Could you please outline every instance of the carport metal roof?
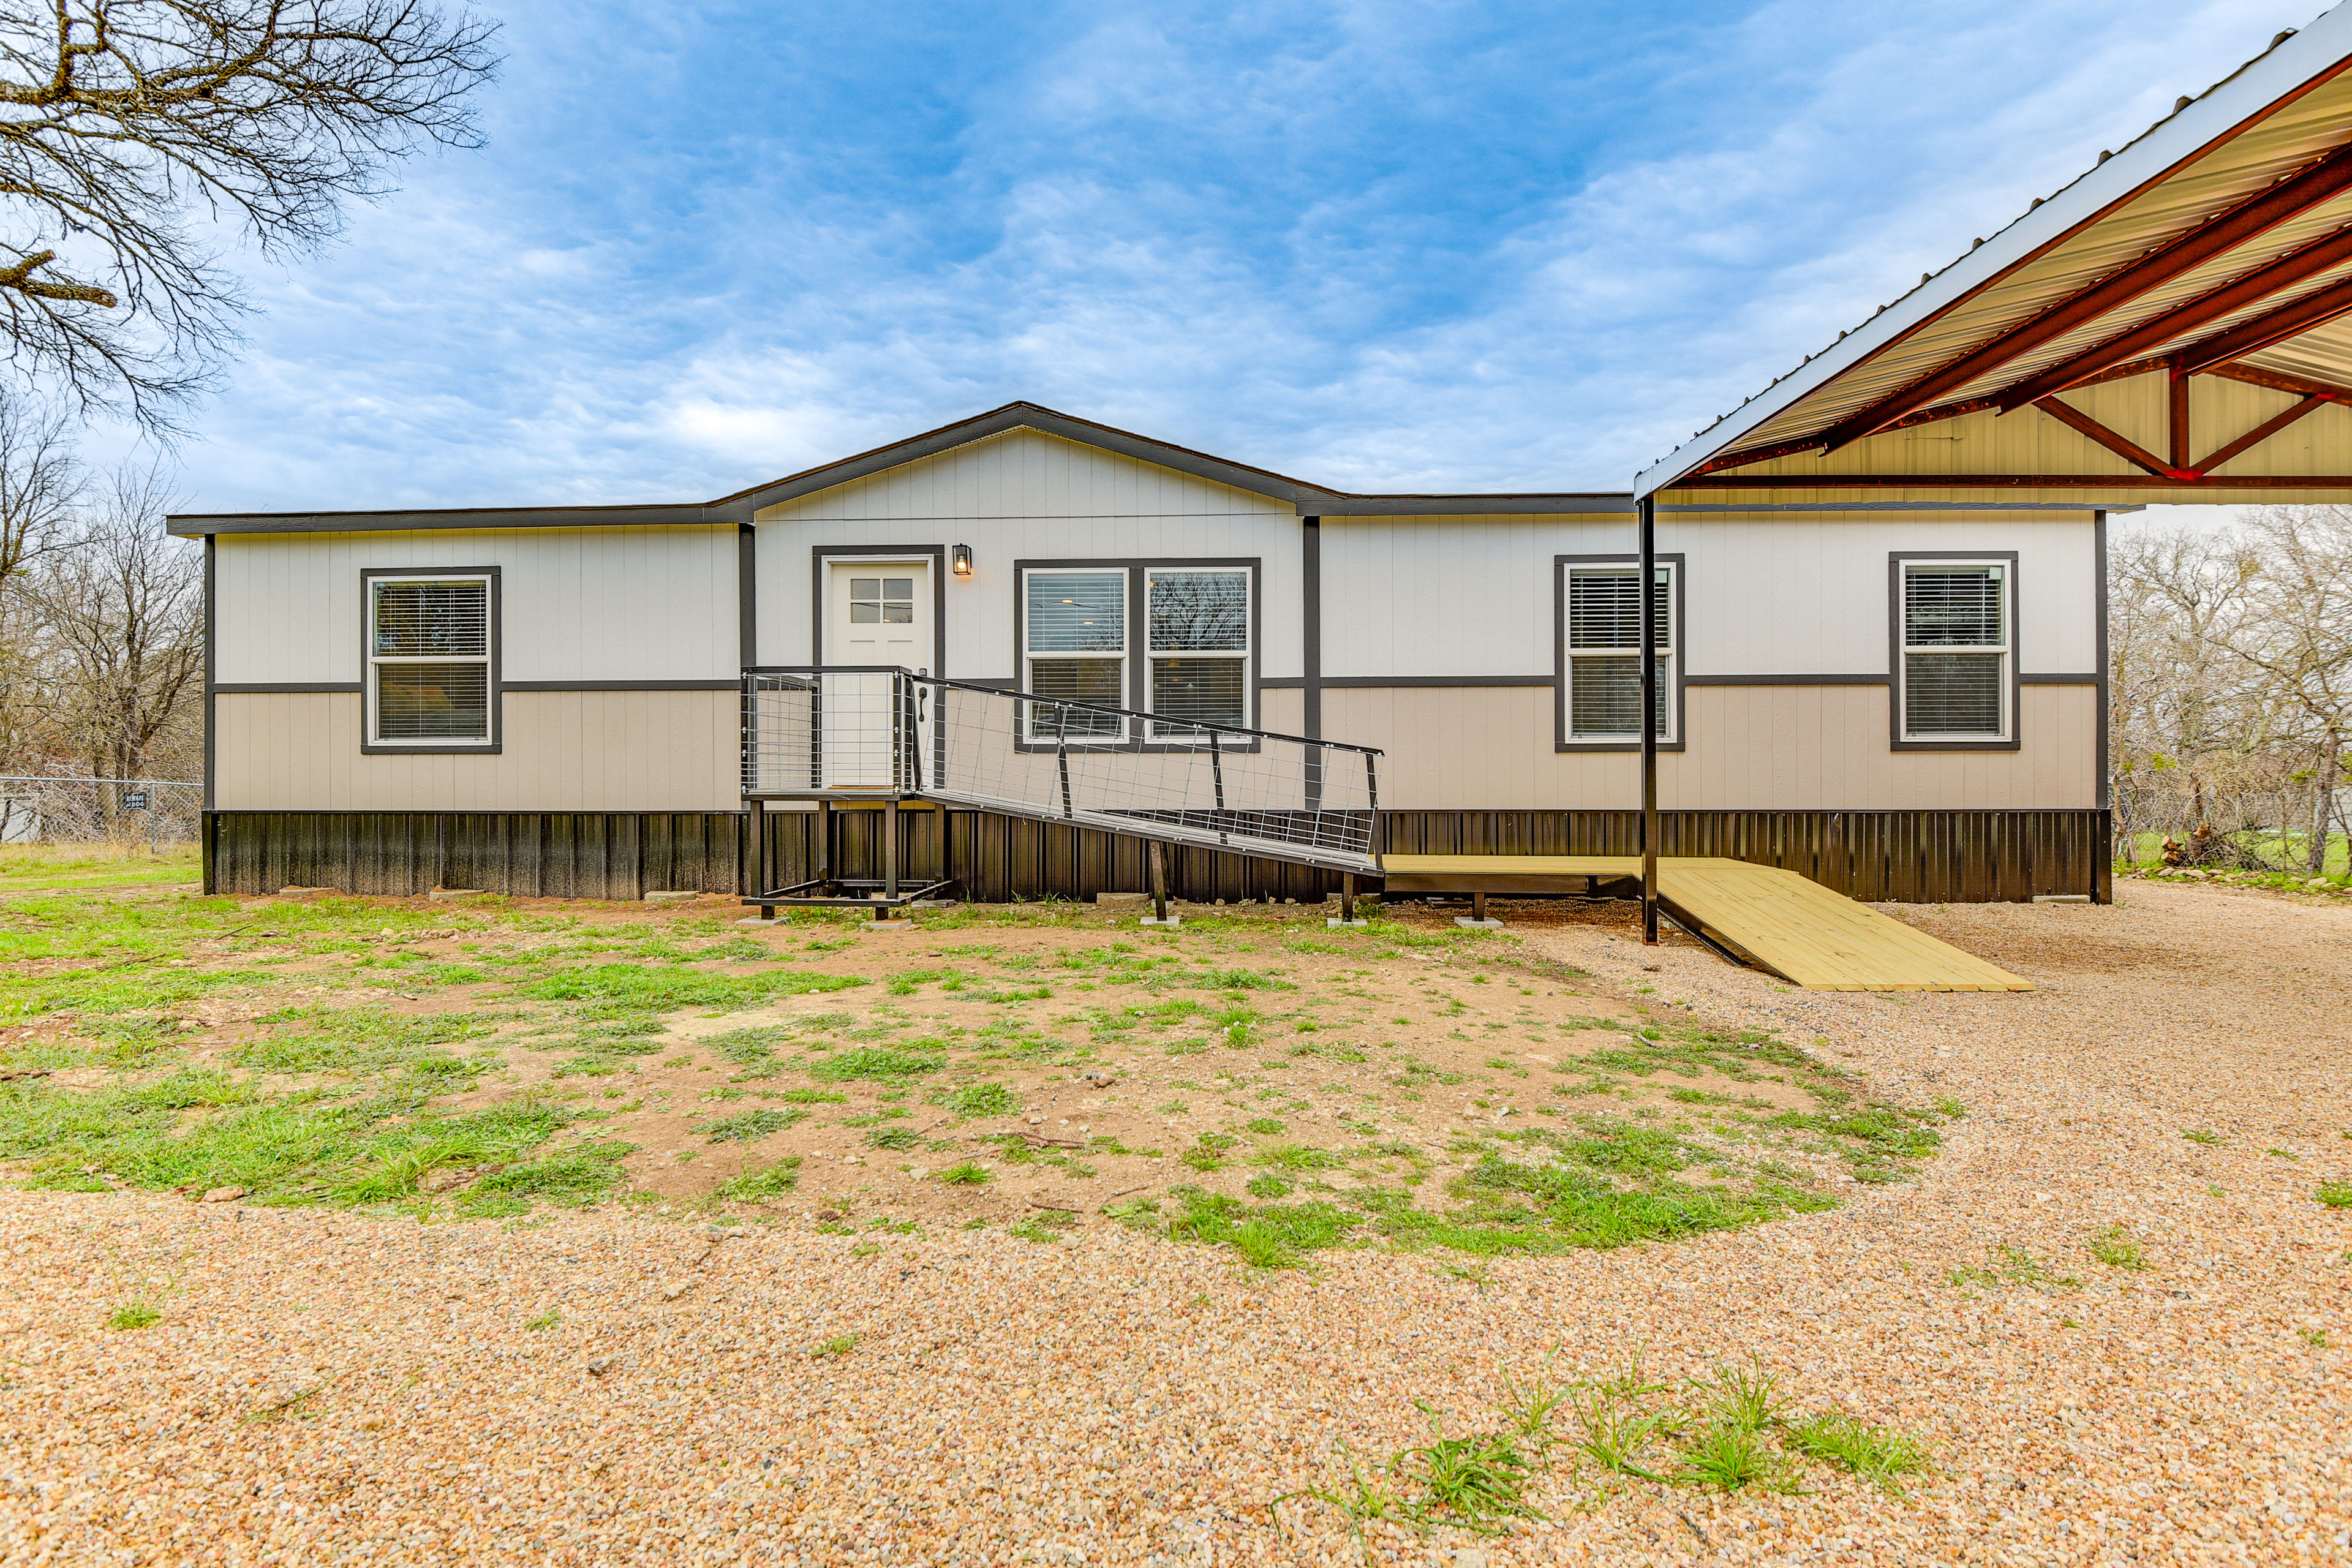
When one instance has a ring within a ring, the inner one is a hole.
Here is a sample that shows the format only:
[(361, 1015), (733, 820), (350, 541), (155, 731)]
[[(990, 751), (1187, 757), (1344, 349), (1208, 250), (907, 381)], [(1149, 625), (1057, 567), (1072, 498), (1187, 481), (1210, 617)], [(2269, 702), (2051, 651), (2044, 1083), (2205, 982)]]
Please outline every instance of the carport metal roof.
[(2022, 216), (1638, 476), (1636, 495), (1672, 491), (1684, 501), (1822, 502), (1852, 496), (1858, 509), (1892, 500), (2352, 500), (2352, 7), (2338, 7), (2267, 49)]

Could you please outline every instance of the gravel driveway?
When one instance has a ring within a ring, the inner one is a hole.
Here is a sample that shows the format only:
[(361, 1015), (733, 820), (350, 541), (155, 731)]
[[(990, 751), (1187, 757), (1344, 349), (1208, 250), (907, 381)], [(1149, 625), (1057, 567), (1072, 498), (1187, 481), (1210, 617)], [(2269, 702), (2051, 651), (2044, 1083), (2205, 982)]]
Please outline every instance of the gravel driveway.
[[(855, 1238), (782, 1229), (739, 1237), (610, 1211), (555, 1215), (532, 1228), (401, 1222), (121, 1194), (0, 1193), (0, 1562), (45, 1563), (2307, 1563), (2352, 1561), (2352, 1213), (2315, 1200), (2322, 1182), (2350, 1180), (2352, 911), (2246, 892), (2126, 883), (2116, 908), (1985, 906), (1889, 910), (2035, 980), (2032, 994), (1883, 997), (1798, 993), (1683, 944), (1643, 953), (1615, 915), (1524, 923), (1529, 946), (1706, 1020), (1773, 1027), (1905, 1102), (1948, 1097), (1967, 1109), (1917, 1182), (1865, 1191), (1840, 1209), (1691, 1240), (1465, 1268), (1445, 1254), (1320, 1253), (1312, 1270), (1252, 1273), (1221, 1251), (1092, 1227), (1058, 1245), (976, 1230)], [(1271, 1499), (1333, 1476), (1335, 1441), (1370, 1456), (1429, 1437), (1420, 1403), (1463, 1432), (1557, 1343), (1561, 1365), (1601, 1373), (1639, 1353), (1664, 1378), (1758, 1357), (1797, 1401), (1920, 1433), (1939, 1467), (1902, 1498), (1819, 1470), (1797, 1496), (1601, 1480), (1563, 1462), (1532, 1494), (1549, 1518), (1493, 1539), (1373, 1527), (1359, 1544), (1332, 1509)], [(108, 1312), (140, 1293), (163, 1309), (155, 1327), (110, 1332)], [(2149, 1268), (2111, 1267), (2089, 1250), (2103, 1234), (2136, 1239)]]

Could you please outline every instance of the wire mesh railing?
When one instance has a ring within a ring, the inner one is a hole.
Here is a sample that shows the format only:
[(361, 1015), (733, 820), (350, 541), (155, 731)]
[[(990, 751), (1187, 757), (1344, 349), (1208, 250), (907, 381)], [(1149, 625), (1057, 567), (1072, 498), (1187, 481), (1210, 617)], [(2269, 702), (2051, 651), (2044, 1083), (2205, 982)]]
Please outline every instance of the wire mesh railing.
[(906, 794), (1020, 816), (1355, 872), (1372, 872), (1378, 810), (1378, 749), (955, 682), (888, 667), (792, 667), (751, 669), (744, 674), (743, 784), (745, 795), (761, 798), (851, 798)]
[(154, 847), (189, 842), (201, 836), (204, 786), (200, 782), (62, 775), (0, 775), (0, 843), (115, 843)]

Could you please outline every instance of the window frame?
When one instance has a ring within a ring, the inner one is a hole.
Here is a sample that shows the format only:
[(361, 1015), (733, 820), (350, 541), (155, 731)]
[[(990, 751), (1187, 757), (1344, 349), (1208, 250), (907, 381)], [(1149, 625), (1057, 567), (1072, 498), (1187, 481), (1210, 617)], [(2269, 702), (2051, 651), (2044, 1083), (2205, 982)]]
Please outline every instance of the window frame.
[[(1120, 707), (1138, 712), (1150, 714), (1150, 656), (1148, 599), (1150, 574), (1156, 570), (1237, 570), (1246, 574), (1248, 596), (1247, 652), (1240, 657), (1245, 669), (1244, 729), (1256, 729), (1262, 721), (1264, 574), (1261, 557), (1154, 557), (1019, 559), (1013, 563), (1012, 592), (1014, 688), (1028, 690), (1032, 655), (1028, 647), (1027, 595), (1031, 574), (1073, 572), (1124, 572), (1127, 576), (1127, 624)], [(1122, 721), (1122, 735), (1068, 739), (1070, 748), (1161, 752), (1205, 750), (1209, 740), (1150, 734), (1159, 726), (1149, 719), (1141, 724)], [(1030, 752), (1056, 750), (1056, 742), (1015, 733), (1016, 748)], [(1255, 752), (1257, 742), (1221, 741), (1226, 752)], [(1180, 721), (1189, 727), (1198, 721)]]
[[(1976, 550), (1890, 552), (1888, 600), (1890, 750), (1896, 752), (1996, 752), (2021, 749), (2021, 590), (2018, 551)], [(2004, 570), (2006, 589), (2003, 601), (2005, 641), (1999, 648), (1923, 649), (1927, 652), (1998, 651), (2005, 662), (2004, 689), (2000, 697), (2004, 727), (2001, 735), (1912, 738), (1906, 728), (1906, 644), (1904, 603), (1905, 581), (1914, 564), (2000, 566)]]
[[(1238, 663), (1242, 670), (1242, 729), (1255, 729), (1257, 710), (1251, 679), (1258, 656), (1256, 627), (1258, 588), (1255, 572), (1229, 565), (1189, 563), (1148, 564), (1138, 569), (1144, 594), (1141, 620), (1143, 633), (1142, 663), (1138, 688), (1145, 700), (1137, 706), (1152, 716), (1145, 721), (1148, 741), (1176, 746), (1200, 747), (1206, 744), (1206, 737), (1168, 733), (1167, 729), (1197, 730), (1202, 721), (1171, 719), (1164, 721), (1152, 703), (1157, 663), (1162, 658)], [(1181, 572), (1237, 574), (1243, 578), (1244, 595), (1243, 646), (1240, 650), (1173, 650), (1164, 656), (1150, 646), (1151, 607), (1150, 597), (1156, 574)]]
[[(1570, 580), (1577, 567), (1632, 568), (1639, 573), (1639, 552), (1554, 555), (1554, 667), (1555, 752), (1640, 752), (1642, 742), (1638, 731), (1624, 739), (1579, 738), (1570, 730), (1572, 662), (1575, 657), (1626, 657), (1622, 654), (1571, 654), (1570, 647)], [(1666, 730), (1657, 740), (1660, 752), (1681, 752), (1686, 746), (1685, 670), (1688, 629), (1685, 612), (1686, 553), (1682, 552), (1657, 552), (1654, 563), (1668, 573), (1669, 637), (1665, 650)]]
[[(403, 755), (493, 755), (502, 753), (503, 658), (502, 574), (499, 566), (364, 568), (361, 574), (360, 634), (361, 637), (362, 754)], [(445, 737), (416, 741), (382, 740), (378, 733), (378, 657), (374, 651), (376, 584), (401, 580), (446, 581), (481, 580), (487, 584), (486, 691), (487, 708), (486, 739), (462, 742)]]

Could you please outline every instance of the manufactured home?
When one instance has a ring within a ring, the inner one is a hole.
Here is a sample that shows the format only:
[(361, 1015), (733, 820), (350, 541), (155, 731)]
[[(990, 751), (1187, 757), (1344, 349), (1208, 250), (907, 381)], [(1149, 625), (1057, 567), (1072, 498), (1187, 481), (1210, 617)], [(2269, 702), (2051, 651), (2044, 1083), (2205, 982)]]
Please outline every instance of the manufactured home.
[(1357, 494), (1022, 402), (713, 501), (628, 506), (180, 516), (173, 531), (205, 540), (209, 612), (207, 885), (248, 893), (291, 883), (405, 893), (439, 886), (627, 898), (658, 888), (763, 895), (856, 888), (996, 900), (1143, 889), (1159, 861), (1178, 898), (1321, 900), (1412, 856), (1578, 857), (1654, 852), (1780, 867), (1853, 898), (1916, 901), (2106, 896), (2105, 566), (2109, 512), (2154, 501), (2352, 500), (2352, 27), (2335, 13), (2273, 47), (1864, 321), (1616, 493)]

